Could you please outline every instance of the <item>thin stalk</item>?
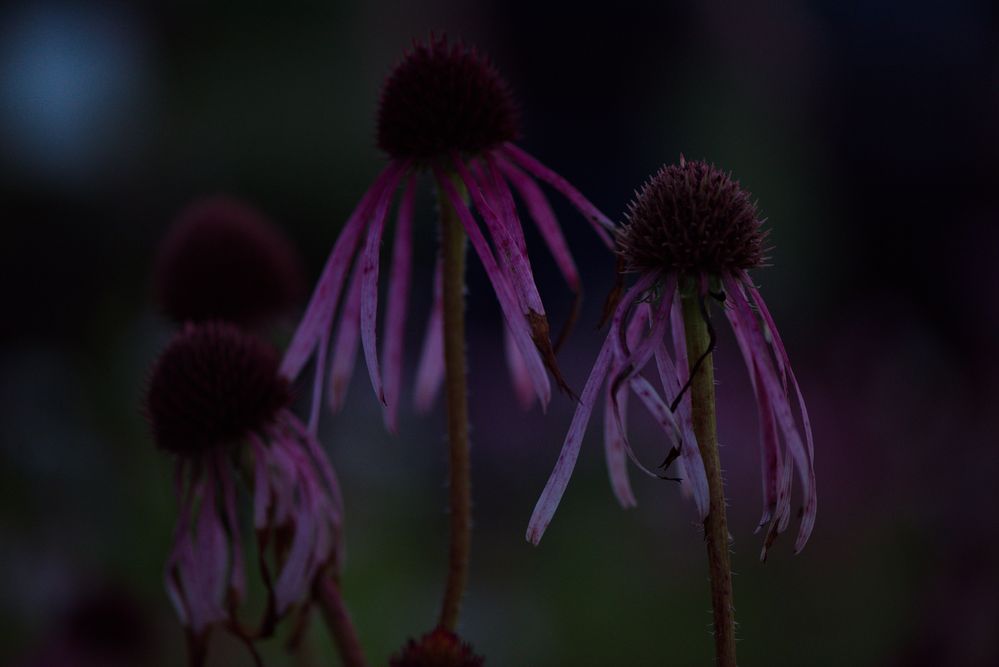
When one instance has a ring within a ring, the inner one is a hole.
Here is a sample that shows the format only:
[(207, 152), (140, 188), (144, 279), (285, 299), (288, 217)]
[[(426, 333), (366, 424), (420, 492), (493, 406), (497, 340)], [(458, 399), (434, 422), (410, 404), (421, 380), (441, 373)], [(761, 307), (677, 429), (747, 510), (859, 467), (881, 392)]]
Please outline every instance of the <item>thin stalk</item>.
[(457, 215), (445, 194), (441, 191), (439, 204), (442, 235), (444, 347), (450, 486), (450, 531), (449, 566), (439, 623), (448, 630), (455, 631), (468, 575), (471, 534), (471, 504), (467, 372), (465, 344), (465, 234)]
[[(725, 497), (717, 441), (713, 358), (709, 351), (711, 341), (705, 308), (697, 295), (682, 299), (686, 344), (692, 376), (691, 387), (693, 425), (708, 482), (710, 503), (708, 515), (703, 523), (708, 557), (716, 655), (716, 664), (720, 667), (736, 667), (734, 606)], [(694, 364), (704, 356), (695, 374)]]
[(321, 607), (325, 621), (333, 637), (338, 652), (345, 667), (367, 667), (367, 662), (365, 658), (354, 626), (340, 592), (338, 583), (329, 577), (322, 577), (315, 583), (315, 593)]

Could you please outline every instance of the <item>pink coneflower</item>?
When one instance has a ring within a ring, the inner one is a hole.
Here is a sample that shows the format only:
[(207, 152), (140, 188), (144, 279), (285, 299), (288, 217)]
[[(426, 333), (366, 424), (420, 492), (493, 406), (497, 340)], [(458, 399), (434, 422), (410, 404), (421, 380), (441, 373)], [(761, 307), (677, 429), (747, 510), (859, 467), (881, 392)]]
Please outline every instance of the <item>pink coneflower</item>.
[[(791, 520), (792, 473), (796, 469), (802, 486), (803, 507), (795, 549), (802, 550), (813, 528), (816, 506), (812, 434), (805, 405), (783, 343), (767, 307), (746, 270), (764, 265), (766, 235), (751, 196), (732, 178), (709, 164), (681, 159), (680, 164), (665, 166), (641, 188), (628, 210), (626, 222), (616, 234), (621, 271), (639, 276), (616, 305), (608, 334), (586, 384), (557, 463), (533, 513), (527, 533), (528, 540), (537, 544), (549, 523), (569, 481), (590, 415), (602, 385), (606, 379), (605, 442), (610, 475), (617, 498), (626, 506), (635, 504), (625, 465), (625, 454), (632, 454), (625, 435), (625, 398), (630, 388), (664, 430), (671, 443), (665, 465), (675, 465), (703, 520), (711, 510), (709, 483), (695, 433), (690, 374), (710, 358), (715, 339), (708, 312), (709, 300), (724, 302), (723, 311), (729, 321), (747, 367), (759, 412), (764, 508), (760, 526), (769, 525), (762, 556)], [(689, 327), (703, 324), (711, 340), (705, 352), (690, 360), (687, 355)], [(641, 372), (654, 359), (660, 385), (657, 389)], [(800, 413), (796, 418), (792, 405), (791, 392), (796, 396)]]
[(158, 252), (154, 276), (156, 299), (164, 314), (176, 323), (223, 320), (246, 327), (263, 325), (290, 311), (304, 294), (305, 282), (300, 258), (295, 248), (279, 229), (254, 208), (233, 197), (218, 195), (196, 200), (182, 211), (170, 228)]
[[(427, 44), (417, 43), (388, 76), (382, 92), (378, 121), (378, 146), (392, 158), (348, 219), (329, 257), (306, 312), (280, 368), (287, 377), (296, 378), (314, 353), (317, 363), (310, 427), (315, 427), (327, 372), (333, 407), (341, 406), (360, 339), (374, 392), (384, 404), (387, 428), (396, 429), (403, 358), (403, 343), (410, 287), (415, 179), (421, 171), (432, 174), (443, 206), (452, 207), (486, 272), (505, 316), (509, 364), (521, 402), (528, 403), (534, 394), (545, 407), (551, 394), (546, 368), (562, 383), (556, 367), (547, 316), (536, 286), (512, 192), (517, 191), (572, 290), (579, 292), (579, 276), (554, 214), (535, 179), (543, 181), (568, 198), (610, 246), (610, 221), (560, 176), (511, 143), (518, 135), (518, 117), (510, 91), (490, 61), (473, 49), (432, 36)], [(435, 295), (418, 371), (415, 400), (418, 408), (427, 408), (440, 388), (444, 374), (442, 267), (438, 256)], [(398, 210), (381, 355), (376, 346), (380, 249), (390, 207), (400, 183), (403, 191)], [(345, 291), (330, 364), (327, 357), (333, 338), (334, 316)]]
[[(212, 625), (222, 623), (242, 634), (234, 614), (245, 593), (245, 571), (237, 488), (244, 484), (252, 498), (252, 512), (263, 579), (268, 591), (267, 611), (259, 633), (269, 634), (275, 621), (295, 605), (309, 600), (318, 576), (328, 568), (336, 570), (342, 560), (342, 501), (335, 473), (315, 438), (287, 408), (291, 398), (288, 382), (278, 373), (278, 355), (269, 345), (227, 323), (186, 324), (153, 365), (146, 406), (156, 444), (176, 457), (175, 489), (181, 507), (166, 571), (166, 588), (182, 623), (199, 646)], [(278, 572), (272, 577), (264, 553), (271, 547)]]

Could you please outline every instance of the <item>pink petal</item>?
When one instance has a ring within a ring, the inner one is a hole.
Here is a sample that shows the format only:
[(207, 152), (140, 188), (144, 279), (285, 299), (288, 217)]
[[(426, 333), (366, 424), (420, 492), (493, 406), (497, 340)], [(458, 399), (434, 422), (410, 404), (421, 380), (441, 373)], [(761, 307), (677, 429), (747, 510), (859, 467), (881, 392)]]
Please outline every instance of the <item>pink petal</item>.
[(505, 175), (518, 191), (538, 229), (545, 241), (556, 263), (569, 286), (575, 293), (581, 289), (579, 273), (555, 215), (543, 193), (534, 181), (506, 160), (500, 160), (499, 165)]
[(517, 164), (534, 177), (546, 182), (570, 201), (590, 222), (600, 237), (608, 247), (613, 249), (614, 245), (607, 231), (613, 232), (615, 228), (614, 224), (587, 199), (562, 177), (513, 144), (507, 142), (501, 150), (503, 155)]
[[(491, 189), (484, 189), (469, 172), (459, 156), (453, 155), (452, 161), (483, 220), (501, 259), (501, 266), (509, 282), (516, 292), (521, 308), (525, 315), (532, 311), (543, 316), (544, 310), (533, 276), (529, 261), (510, 229), (512, 223), (496, 212), (503, 209), (503, 204)], [(512, 224), (520, 225), (518, 221)]]
[(433, 287), (433, 304), (428, 320), (415, 382), (414, 403), (417, 411), (423, 413), (429, 410), (442, 384), (444, 373), (443, 342), (443, 304), (442, 281), (442, 263), (439, 256), (436, 262)]
[(516, 396), (521, 406), (525, 411), (530, 409), (534, 400), (534, 391), (530, 375), (527, 368), (526, 363), (517, 345), (509, 326), (504, 324), (504, 344), (508, 368), (510, 373)]
[(382, 354), (385, 362), (384, 375), (384, 383), (386, 404), (385, 419), (388, 430), (393, 433), (397, 432), (397, 415), (402, 375), (405, 326), (410, 287), (412, 259), (412, 233), (415, 177), (411, 176), (408, 180), (399, 206), (393, 251), (386, 317), (385, 339)]
[(351, 275), (346, 297), (340, 316), (336, 338), (334, 342), (329, 381), (330, 408), (335, 412), (339, 412), (343, 406), (355, 366), (360, 333), (361, 291), (362, 284), (361, 271), (361, 262), (357, 261)]
[(801, 438), (785, 391), (771, 358), (769, 349), (758, 322), (743, 294), (739, 283), (733, 278), (726, 276), (724, 280), (725, 289), (734, 306), (726, 311), (737, 338), (744, 339), (740, 344), (749, 373), (755, 374), (761, 390), (766, 393), (776, 420), (780, 427), (795, 463), (803, 489), (805, 504), (798, 535), (795, 544), (795, 550), (800, 551), (806, 542), (814, 525), (816, 506), (815, 479), (811, 453)]
[(442, 188), (460, 219), (493, 287), (508, 324), (528, 367), (536, 392), (539, 397), (543, 410), (547, 407), (550, 397), (550, 386), (543, 362), (529, 332), (528, 324), (519, 307), (512, 288), (499, 268), (486, 240), (483, 236), (471, 214), (449, 178), (440, 167), (435, 166), (434, 171), (438, 186)]
[(627, 458), (625, 447), (625, 440), (622, 434), (622, 427), (627, 429), (627, 388), (620, 389), (616, 398), (616, 404), (619, 411), (621, 426), (614, 414), (615, 401), (612, 397), (608, 387), (604, 409), (604, 433), (605, 457), (612, 488), (619, 503), (623, 508), (636, 507), (637, 501), (631, 487), (626, 464)]
[(221, 482), (221, 488), (225, 513), (225, 522), (229, 529), (232, 552), (232, 564), (229, 581), (229, 587), (238, 602), (245, 597), (245, 571), (239, 518), (236, 508), (236, 493), (231, 471), (225, 467), (224, 453), (220, 450), (216, 457), (216, 464)]
[(360, 329), (362, 346), (370, 377), (375, 394), (382, 403), (386, 403), (382, 384), (376, 342), (376, 332), (378, 301), (378, 280), (380, 264), (380, 246), (385, 222), (397, 181), (393, 181), (392, 186), (385, 189), (378, 201), (369, 227), (366, 242), (359, 259), (361, 263), (361, 321)]
[(790, 363), (786, 350), (775, 323), (761, 295), (746, 272), (742, 271), (740, 277), (743, 285), (749, 293), (758, 310), (763, 317), (775, 346), (778, 368), (784, 380), (786, 392), (786, 382), (788, 375), (796, 393), (805, 433), (806, 441), (810, 453), (814, 458), (814, 449), (813, 436), (808, 413), (801, 390)]
[(403, 172), (411, 163), (407, 160), (391, 162), (379, 175), (357, 205), (345, 224), (324, 267), (303, 317), (285, 353), (280, 370), (281, 374), (290, 379), (296, 378), (310, 357), (321, 337), (324, 322), (331, 321), (329, 312), (336, 307), (344, 280), (361, 235), (375, 202), (386, 189), (392, 190)]
[(269, 510), (271, 502), (271, 494), (267, 469), (267, 462), (268, 458), (265, 445), (255, 433), (250, 433), (250, 440), (254, 453), (254, 487), (253, 492), (254, 526), (257, 531), (263, 530), (267, 524)]
[[(619, 388), (616, 396), (612, 397), (610, 387), (607, 388), (604, 413), (604, 434), (605, 456), (612, 488), (620, 504), (625, 508), (637, 506), (637, 502), (631, 487), (626, 465), (627, 457), (626, 446), (627, 442), (623, 432), (627, 427), (627, 406), (628, 392), (626, 387)], [(627, 333), (628, 346), (635, 346), (644, 329), (648, 328), (648, 304), (642, 304), (635, 312), (628, 326)], [(614, 412), (614, 405), (617, 405), (620, 416), (620, 423)]]
[(599, 389), (608, 373), (612, 360), (613, 341), (612, 336), (608, 335), (595, 362), (579, 400), (557, 462), (535, 507), (526, 532), (526, 539), (533, 544), (538, 544), (551, 520), (566, 489), (577, 459), (582, 441)]

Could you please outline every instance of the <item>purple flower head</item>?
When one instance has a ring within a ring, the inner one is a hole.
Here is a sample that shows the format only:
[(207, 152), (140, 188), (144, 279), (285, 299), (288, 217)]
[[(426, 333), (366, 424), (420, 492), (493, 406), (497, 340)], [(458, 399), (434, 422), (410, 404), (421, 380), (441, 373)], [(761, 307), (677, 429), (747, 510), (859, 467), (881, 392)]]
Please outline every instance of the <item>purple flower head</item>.
[(484, 658), (475, 654), (470, 644), (463, 642), (459, 636), (443, 627), (438, 627), (417, 640), (409, 640), (402, 650), (390, 659), (389, 667), (483, 667)]
[(262, 325), (289, 311), (304, 293), (304, 276), (299, 255), (286, 237), (260, 213), (239, 200), (224, 196), (214, 196), (195, 201), (180, 214), (163, 241), (157, 258), (154, 281), (157, 300), (165, 314), (176, 323), (219, 319), (245, 326)]
[[(242, 636), (250, 636), (236, 623), (235, 610), (245, 595), (245, 569), (238, 502), (242, 486), (252, 500), (252, 515), (264, 583), (268, 591), (266, 614), (256, 634), (269, 634), (277, 620), (294, 605), (309, 599), (315, 578), (327, 568), (337, 569), (342, 563), (342, 500), (334, 471), (315, 438), (287, 408), (291, 398), (287, 381), (278, 374), (278, 355), (269, 345), (229, 323), (187, 324), (178, 332), (153, 366), (145, 405), (157, 445), (176, 456), (175, 490), (181, 507), (166, 568), (166, 587), (181, 621), (197, 637), (203, 637), (210, 625), (225, 622)], [(266, 552), (272, 546), (276, 576), (271, 576)]]
[[(662, 476), (646, 468), (634, 456), (626, 436), (627, 398), (633, 392), (661, 427), (670, 443), (663, 469), (674, 467), (686, 494), (692, 496), (702, 520), (709, 511), (708, 486), (693, 427), (682, 298), (696, 298), (713, 339), (707, 301), (720, 301), (742, 353), (759, 410), (764, 510), (759, 527), (769, 524), (761, 557), (790, 523), (792, 476), (796, 469), (802, 488), (803, 505), (795, 550), (803, 548), (813, 528), (816, 506), (812, 432), (802, 395), (774, 321), (746, 270), (763, 265), (766, 234), (750, 196), (730, 176), (703, 162), (689, 162), (681, 158), (680, 164), (665, 166), (643, 186), (629, 207), (626, 222), (616, 233), (621, 271), (638, 276), (613, 309), (610, 330), (587, 381), (554, 470), (533, 512), (526, 538), (537, 545), (552, 518), (570, 478), (590, 416), (605, 379), (605, 449), (612, 487), (620, 503), (626, 507), (635, 505), (625, 462), (628, 457), (650, 476)], [(642, 373), (654, 358), (658, 387)], [(797, 400), (797, 416), (792, 405), (791, 393)]]
[[(389, 75), (384, 86), (378, 118), (378, 143), (391, 159), (347, 221), (329, 257), (304, 316), (280, 367), (286, 377), (296, 378), (314, 354), (316, 362), (310, 429), (316, 430), (323, 389), (328, 382), (331, 407), (340, 409), (360, 344), (375, 392), (385, 407), (385, 422), (390, 431), (396, 431), (411, 273), (415, 179), (420, 171), (430, 171), (442, 201), (453, 207), (491, 283), (505, 318), (508, 363), (520, 401), (528, 406), (536, 396), (546, 408), (551, 392), (547, 371), (566, 389), (556, 364), (547, 315), (536, 286), (513, 193), (518, 194), (573, 292), (579, 295), (580, 277), (552, 209), (535, 179), (543, 181), (562, 194), (587, 218), (610, 248), (612, 223), (569, 183), (510, 142), (518, 135), (517, 115), (508, 87), (488, 60), (471, 48), (432, 36), (427, 44), (417, 43)], [(415, 402), (419, 410), (428, 410), (440, 389), (444, 374), (441, 263), (438, 257), (432, 307), (417, 372)], [(402, 195), (398, 206), (381, 352), (376, 343), (381, 243), (392, 204), (401, 183)], [(335, 313), (341, 313), (334, 332)]]

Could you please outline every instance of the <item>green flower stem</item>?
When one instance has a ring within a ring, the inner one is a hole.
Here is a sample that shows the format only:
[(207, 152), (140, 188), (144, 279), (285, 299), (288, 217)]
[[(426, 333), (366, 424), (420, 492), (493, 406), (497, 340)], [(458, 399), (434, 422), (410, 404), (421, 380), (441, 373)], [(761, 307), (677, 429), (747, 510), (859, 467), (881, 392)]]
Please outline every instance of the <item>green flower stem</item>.
[(442, 191), (439, 195), (440, 218), (442, 234), (444, 347), (450, 482), (450, 532), (449, 565), (439, 624), (455, 632), (468, 576), (471, 535), (471, 497), (467, 373), (465, 342), (465, 270), (466, 236), (458, 215)]
[(710, 505), (708, 515), (703, 524), (708, 557), (716, 654), (716, 664), (720, 667), (736, 667), (734, 606), (725, 497), (719, 458), (716, 422), (714, 376), (712, 354), (704, 354), (709, 350), (710, 338), (706, 315), (697, 296), (683, 297), (682, 303), (688, 359), (692, 372), (698, 359), (705, 356), (692, 380), (691, 387), (693, 425), (708, 482)]

